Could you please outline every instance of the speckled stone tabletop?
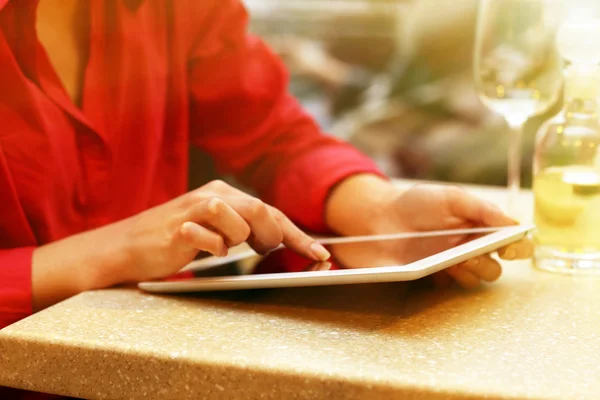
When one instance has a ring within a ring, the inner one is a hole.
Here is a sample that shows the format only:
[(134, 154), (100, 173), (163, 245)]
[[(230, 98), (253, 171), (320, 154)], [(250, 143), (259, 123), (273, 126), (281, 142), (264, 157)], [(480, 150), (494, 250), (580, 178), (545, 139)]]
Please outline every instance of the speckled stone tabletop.
[[(86, 398), (157, 399), (490, 399), (600, 399), (600, 279), (560, 276), (536, 271), (526, 262), (508, 263), (501, 281), (474, 291), (451, 289), (441, 291), (414, 284), (387, 284), (269, 290), (198, 296), (156, 296), (125, 288), (84, 293), (0, 331), (0, 385)], [(499, 197), (494, 191), (479, 191), (484, 196)]]

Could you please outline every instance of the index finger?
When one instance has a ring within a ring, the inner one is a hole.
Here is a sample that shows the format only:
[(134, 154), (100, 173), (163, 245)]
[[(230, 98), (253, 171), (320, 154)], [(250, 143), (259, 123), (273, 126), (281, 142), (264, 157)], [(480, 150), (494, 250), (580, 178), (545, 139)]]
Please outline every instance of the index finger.
[(318, 261), (327, 261), (332, 255), (320, 244), (301, 230), (286, 216), (280, 211), (272, 207), (271, 211), (276, 220), (279, 222), (283, 235), (283, 239), (282, 243), (287, 247), (305, 256)]

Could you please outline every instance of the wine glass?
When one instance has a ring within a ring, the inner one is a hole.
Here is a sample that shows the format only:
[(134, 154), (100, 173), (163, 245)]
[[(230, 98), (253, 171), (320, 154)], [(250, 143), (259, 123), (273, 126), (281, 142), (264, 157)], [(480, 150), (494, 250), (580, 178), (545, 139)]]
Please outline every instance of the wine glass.
[(556, 46), (556, 34), (560, 26), (563, 3), (559, 0), (481, 0), (479, 5), (474, 58), (474, 68), (476, 88), (480, 98), (486, 106), (504, 118), (510, 129), (508, 152), (508, 212), (513, 215), (517, 214), (516, 205), (520, 187), (521, 163), (521, 150), (523, 126), (530, 117), (548, 111), (558, 99), (562, 88), (562, 61)]

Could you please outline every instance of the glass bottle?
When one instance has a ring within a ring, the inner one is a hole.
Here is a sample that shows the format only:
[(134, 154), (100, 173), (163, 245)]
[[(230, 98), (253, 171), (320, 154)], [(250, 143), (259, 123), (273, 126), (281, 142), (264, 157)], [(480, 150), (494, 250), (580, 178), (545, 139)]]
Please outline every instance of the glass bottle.
[(544, 270), (574, 274), (600, 274), (600, 82), (600, 66), (595, 63), (576, 63), (571, 64), (565, 71), (565, 104), (561, 112), (542, 126), (537, 134), (534, 161), (534, 181), (533, 185), (536, 231), (535, 236), (536, 248), (534, 264)]

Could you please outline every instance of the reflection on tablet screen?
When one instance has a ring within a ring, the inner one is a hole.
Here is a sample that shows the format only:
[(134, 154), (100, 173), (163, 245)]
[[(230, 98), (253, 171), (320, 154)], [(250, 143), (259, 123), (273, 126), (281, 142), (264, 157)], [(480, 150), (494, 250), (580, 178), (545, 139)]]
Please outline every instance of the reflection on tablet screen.
[(197, 278), (269, 274), (283, 274), (292, 272), (315, 271), (324, 271), (351, 268), (364, 268), (405, 265), (422, 259), (485, 235), (469, 236), (442, 236), (416, 239), (386, 240), (358, 243), (336, 244), (327, 248), (332, 254), (332, 258), (328, 262), (317, 263), (288, 249), (275, 250), (266, 256), (254, 256), (238, 261), (214, 267), (205, 267), (185, 271), (168, 278), (162, 281), (179, 281)]

